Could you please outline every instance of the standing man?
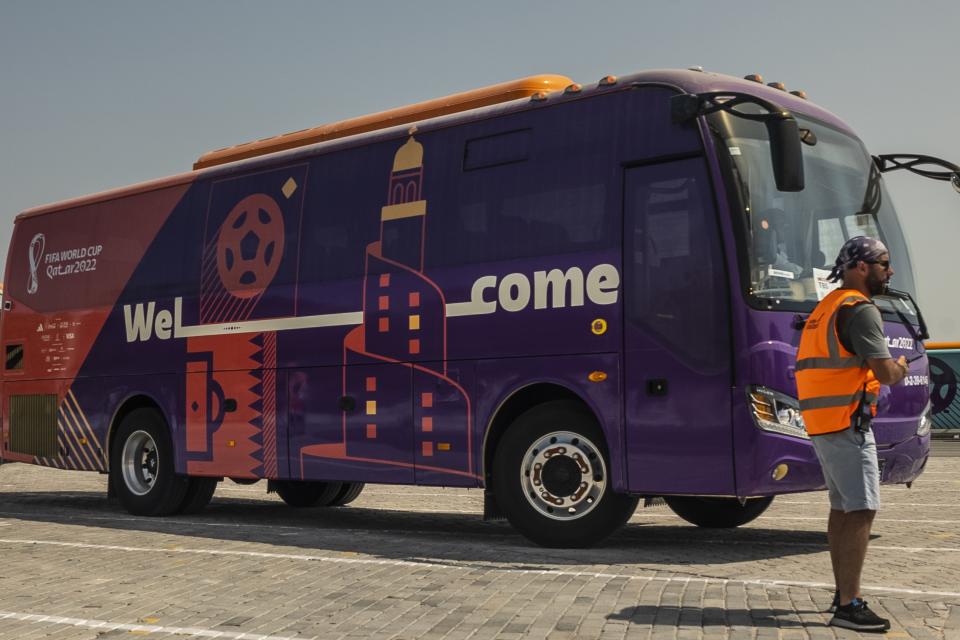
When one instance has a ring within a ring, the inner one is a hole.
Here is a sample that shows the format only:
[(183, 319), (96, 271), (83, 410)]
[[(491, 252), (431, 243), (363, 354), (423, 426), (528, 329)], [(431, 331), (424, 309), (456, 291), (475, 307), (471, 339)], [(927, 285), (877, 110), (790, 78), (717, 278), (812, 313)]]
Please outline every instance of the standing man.
[(828, 527), (828, 539), (836, 588), (830, 625), (862, 631), (884, 632), (890, 628), (889, 621), (876, 615), (861, 597), (860, 581), (872, 523), (879, 508), (879, 471), (875, 440), (870, 428), (881, 384), (894, 385), (903, 379), (909, 369), (905, 357), (893, 360), (886, 345), (881, 314), (872, 301), (873, 296), (883, 293), (892, 274), (887, 247), (877, 239), (861, 236), (849, 239), (842, 247), (830, 277), (832, 283), (842, 279), (842, 286), (828, 294), (817, 306), (806, 321), (799, 344), (796, 373), (801, 413), (823, 471), (831, 503)]

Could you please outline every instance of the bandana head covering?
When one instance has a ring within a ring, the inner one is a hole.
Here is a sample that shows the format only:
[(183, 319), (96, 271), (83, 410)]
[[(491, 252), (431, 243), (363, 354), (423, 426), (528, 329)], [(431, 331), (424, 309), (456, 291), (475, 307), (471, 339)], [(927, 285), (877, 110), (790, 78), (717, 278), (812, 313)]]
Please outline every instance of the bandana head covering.
[(854, 267), (857, 262), (878, 260), (883, 254), (888, 253), (888, 249), (880, 240), (864, 236), (858, 236), (850, 239), (843, 245), (836, 259), (835, 264), (828, 278), (829, 282), (835, 282), (841, 279), (844, 271)]

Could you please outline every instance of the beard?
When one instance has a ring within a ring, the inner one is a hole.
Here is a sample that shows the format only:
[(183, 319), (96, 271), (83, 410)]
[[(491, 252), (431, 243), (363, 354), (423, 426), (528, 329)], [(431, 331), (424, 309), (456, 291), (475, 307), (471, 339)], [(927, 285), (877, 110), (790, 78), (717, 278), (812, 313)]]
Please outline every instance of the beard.
[(883, 277), (879, 276), (872, 272), (867, 275), (866, 284), (868, 290), (871, 296), (881, 295), (885, 293), (888, 285), (888, 280), (885, 275)]

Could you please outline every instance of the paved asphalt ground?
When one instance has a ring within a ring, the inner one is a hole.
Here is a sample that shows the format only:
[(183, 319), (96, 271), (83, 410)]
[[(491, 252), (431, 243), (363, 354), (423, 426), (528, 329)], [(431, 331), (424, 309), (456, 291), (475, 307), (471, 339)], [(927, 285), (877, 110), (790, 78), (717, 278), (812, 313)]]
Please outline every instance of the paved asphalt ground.
[[(292, 509), (265, 493), (265, 483), (244, 486), (224, 481), (205, 514), (156, 520), (129, 516), (106, 497), (104, 476), (12, 464), (0, 467), (0, 639), (203, 638), (278, 640), (293, 638), (582, 638), (621, 639), (859, 638), (861, 634), (825, 627), (832, 588), (825, 536), (826, 494), (780, 496), (762, 518), (737, 530), (700, 530), (676, 518), (665, 506), (639, 510), (627, 527), (596, 549), (555, 551), (531, 546), (505, 523), (481, 521), (480, 491), (369, 485), (357, 501), (345, 508)], [(960, 456), (960, 446), (941, 445), (914, 487), (886, 486), (863, 581), (871, 607), (894, 621), (887, 638), (960, 639)]]

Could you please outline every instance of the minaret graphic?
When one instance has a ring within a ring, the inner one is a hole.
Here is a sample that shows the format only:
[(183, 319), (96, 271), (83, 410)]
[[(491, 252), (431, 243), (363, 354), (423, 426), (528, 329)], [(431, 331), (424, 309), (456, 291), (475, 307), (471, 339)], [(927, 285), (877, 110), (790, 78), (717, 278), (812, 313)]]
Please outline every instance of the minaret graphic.
[[(395, 154), (385, 203), (380, 212), (380, 239), (366, 246), (366, 267), (363, 285), (363, 324), (351, 330), (344, 339), (343, 396), (355, 400), (355, 407), (342, 412), (343, 439), (340, 443), (308, 445), (301, 450), (301, 456), (313, 456), (409, 466), (412, 461), (395, 459), (398, 451), (404, 451), (402, 430), (395, 427), (413, 420), (416, 470), (442, 474), (473, 475), (470, 404), (467, 394), (458, 383), (447, 376), (445, 298), (439, 287), (425, 275), (423, 259), (428, 206), (423, 196), (424, 181), (423, 148), (412, 133)], [(412, 416), (397, 415), (395, 407), (408, 407), (412, 383), (414, 403)]]
[(380, 241), (368, 244), (364, 290), (364, 323), (366, 351), (400, 361), (425, 360), (443, 374), (445, 366), (445, 304), (442, 293), (423, 273), (423, 252), (427, 203), (422, 197), (423, 177), (423, 146), (411, 136), (396, 153), (389, 183), (387, 205), (381, 208)]

